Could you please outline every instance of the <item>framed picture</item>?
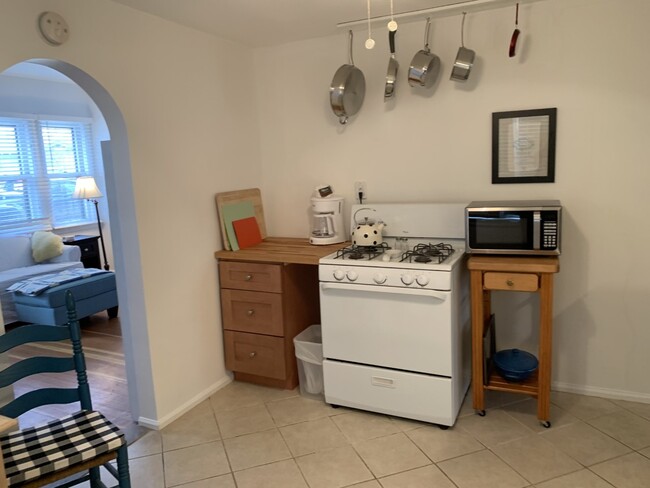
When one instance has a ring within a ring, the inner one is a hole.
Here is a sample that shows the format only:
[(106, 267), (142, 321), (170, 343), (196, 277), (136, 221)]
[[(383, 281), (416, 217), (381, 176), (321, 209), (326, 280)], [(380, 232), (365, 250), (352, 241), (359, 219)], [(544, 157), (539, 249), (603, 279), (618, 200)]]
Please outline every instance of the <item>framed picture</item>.
[(520, 111), (502, 112), (492, 113), (492, 183), (541, 183), (554, 182), (555, 176), (555, 149), (557, 108), (552, 108)]

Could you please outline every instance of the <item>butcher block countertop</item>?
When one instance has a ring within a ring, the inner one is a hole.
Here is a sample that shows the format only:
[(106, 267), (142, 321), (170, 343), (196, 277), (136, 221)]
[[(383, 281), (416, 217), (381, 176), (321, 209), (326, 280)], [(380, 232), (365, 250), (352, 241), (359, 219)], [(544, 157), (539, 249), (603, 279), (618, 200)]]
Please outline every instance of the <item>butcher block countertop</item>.
[(349, 244), (350, 243), (341, 243), (329, 245), (310, 245), (307, 238), (266, 237), (261, 244), (255, 246), (237, 251), (231, 251), (223, 250), (215, 252), (215, 258), (221, 260), (297, 264), (306, 264), (317, 265), (320, 258), (332, 253)]
[(556, 256), (537, 256), (533, 257), (525, 256), (509, 256), (487, 255), (471, 255), (468, 260), (467, 265), (468, 269), (472, 270), (491, 271), (530, 273), (555, 273), (559, 272), (559, 258)]

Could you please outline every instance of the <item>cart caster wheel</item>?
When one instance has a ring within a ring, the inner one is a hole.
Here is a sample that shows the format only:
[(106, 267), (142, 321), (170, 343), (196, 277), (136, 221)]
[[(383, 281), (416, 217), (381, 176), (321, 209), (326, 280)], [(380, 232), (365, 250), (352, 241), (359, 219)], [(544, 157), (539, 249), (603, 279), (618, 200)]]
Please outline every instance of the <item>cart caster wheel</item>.
[(484, 410), (480, 410), (476, 412), (478, 416), (484, 417), (486, 415), (486, 411)]
[(442, 430), (448, 430), (449, 428), (449, 426), (445, 425), (438, 425), (439, 429)]
[(541, 422), (541, 425), (545, 428), (550, 428), (551, 426), (551, 422), (549, 421), (545, 421)]

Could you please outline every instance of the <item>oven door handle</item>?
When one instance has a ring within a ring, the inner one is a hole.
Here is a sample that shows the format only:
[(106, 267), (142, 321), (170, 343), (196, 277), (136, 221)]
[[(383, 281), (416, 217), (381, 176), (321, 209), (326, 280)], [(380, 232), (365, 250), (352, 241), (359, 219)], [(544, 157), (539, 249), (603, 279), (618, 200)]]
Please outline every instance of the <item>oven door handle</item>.
[(448, 298), (449, 292), (442, 292), (434, 290), (420, 289), (375, 286), (356, 284), (352, 285), (348, 284), (330, 283), (321, 283), (321, 290), (338, 290), (359, 291), (363, 291), (375, 293), (380, 293), (400, 295), (410, 295), (425, 296), (444, 301)]

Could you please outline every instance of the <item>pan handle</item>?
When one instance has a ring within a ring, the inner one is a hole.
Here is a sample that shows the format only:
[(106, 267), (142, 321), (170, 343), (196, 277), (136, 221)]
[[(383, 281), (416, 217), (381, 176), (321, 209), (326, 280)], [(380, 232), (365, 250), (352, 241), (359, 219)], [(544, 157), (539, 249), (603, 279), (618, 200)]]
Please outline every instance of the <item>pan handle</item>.
[(395, 55), (395, 37), (396, 31), (389, 31), (389, 40), (390, 50), (391, 54)]
[(520, 30), (518, 29), (519, 7), (519, 2), (516, 5), (516, 10), (515, 29), (512, 35), (509, 47), (509, 57), (511, 58), (516, 55), (516, 47), (519, 35), (520, 35)]
[(464, 47), (464, 33), (465, 21), (467, 12), (463, 12), (463, 16), (461, 26), (461, 46)]
[(430, 21), (430, 17), (429, 16), (426, 20), (425, 37), (424, 39), (425, 49), (428, 53), (429, 49), (429, 41), (430, 25), (431, 25)]
[(353, 54), (353, 48), (352, 50), (353, 42), (353, 31), (351, 30), (349, 30), (349, 64), (353, 65), (354, 67)]

